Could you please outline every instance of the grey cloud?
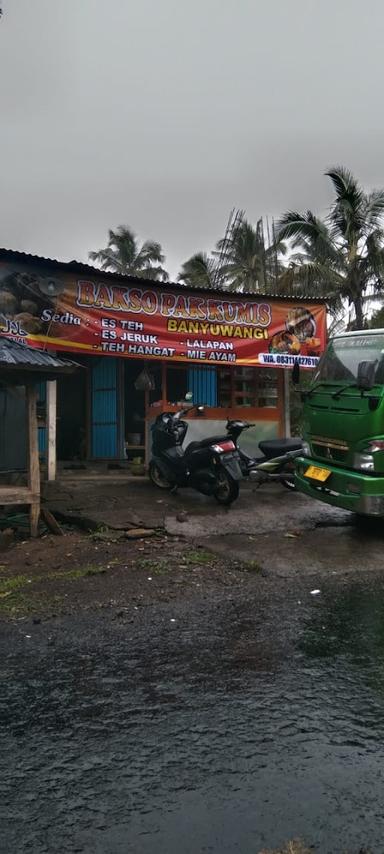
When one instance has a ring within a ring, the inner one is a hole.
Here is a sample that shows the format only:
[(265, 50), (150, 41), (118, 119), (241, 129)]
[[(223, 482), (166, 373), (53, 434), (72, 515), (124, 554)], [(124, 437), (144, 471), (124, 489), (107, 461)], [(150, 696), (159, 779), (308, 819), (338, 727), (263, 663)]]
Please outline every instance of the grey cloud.
[(367, 186), (384, 186), (382, 159), (384, 121), (379, 104), (382, 81), (381, 60), (384, 20), (382, 0), (367, 0), (363, 8), (357, 0), (277, 0), (269, 5), (259, 0), (130, 0), (65, 0), (7, 0), (0, 26), (0, 46), (2, 153), (0, 167), (0, 244), (65, 259), (87, 259), (87, 252), (104, 244), (108, 227), (126, 222), (142, 236), (160, 239), (168, 258), (168, 266), (175, 277), (182, 261), (197, 249), (209, 249), (223, 232), (230, 208), (239, 205), (254, 220), (262, 214), (277, 216), (283, 209), (312, 207), (321, 212), (330, 200), (324, 169), (333, 162), (348, 165)]

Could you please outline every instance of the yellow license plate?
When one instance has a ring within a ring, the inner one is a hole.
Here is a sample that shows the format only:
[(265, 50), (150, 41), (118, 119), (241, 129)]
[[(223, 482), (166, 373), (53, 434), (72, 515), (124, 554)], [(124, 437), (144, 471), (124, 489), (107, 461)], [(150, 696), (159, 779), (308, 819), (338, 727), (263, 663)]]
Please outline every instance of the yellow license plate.
[(311, 465), (306, 469), (305, 473), (305, 477), (311, 478), (319, 481), (324, 482), (328, 479), (332, 472), (328, 469), (315, 466)]

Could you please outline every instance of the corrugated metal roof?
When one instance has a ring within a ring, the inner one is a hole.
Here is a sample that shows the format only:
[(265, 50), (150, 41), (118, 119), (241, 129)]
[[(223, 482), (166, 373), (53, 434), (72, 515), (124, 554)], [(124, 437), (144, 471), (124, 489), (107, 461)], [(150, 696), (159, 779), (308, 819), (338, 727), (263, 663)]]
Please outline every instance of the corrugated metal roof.
[(2, 368), (17, 368), (20, 370), (30, 370), (35, 368), (38, 371), (50, 370), (58, 372), (63, 369), (76, 367), (75, 363), (65, 360), (60, 359), (53, 355), (44, 351), (35, 349), (23, 344), (19, 343), (0, 334), (0, 372)]
[[(126, 281), (142, 286), (146, 284), (158, 288), (186, 288), (181, 282), (160, 282), (154, 279), (103, 271), (92, 265), (76, 261), (65, 262), (45, 257), (0, 247), (0, 261), (18, 261), (25, 264), (36, 263), (41, 267), (50, 268), (54, 267), (66, 272), (73, 272), (88, 276), (96, 273), (104, 278), (112, 279), (119, 282)], [(323, 304), (327, 303), (324, 298), (319, 298), (314, 295), (303, 295), (299, 293), (288, 295), (252, 292), (236, 292), (218, 288), (212, 289), (196, 287), (187, 289), (197, 293), (222, 294), (233, 299), (237, 297), (262, 298), (292, 301), (302, 301)]]

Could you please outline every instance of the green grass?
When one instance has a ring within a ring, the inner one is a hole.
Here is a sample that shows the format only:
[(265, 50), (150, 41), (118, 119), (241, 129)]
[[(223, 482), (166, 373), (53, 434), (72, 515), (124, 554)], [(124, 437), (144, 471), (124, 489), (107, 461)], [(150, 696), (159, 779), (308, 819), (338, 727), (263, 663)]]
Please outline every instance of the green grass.
[(172, 570), (172, 568), (170, 565), (169, 560), (164, 559), (160, 559), (156, 560), (143, 558), (137, 561), (137, 568), (145, 570), (143, 571), (149, 572), (153, 575), (162, 575)]
[(28, 577), (24, 575), (15, 575), (17, 576), (4, 577), (0, 578), (0, 597), (4, 597), (10, 595), (15, 591), (26, 585), (29, 581)]
[(21, 590), (17, 590), (12, 595), (5, 599), (0, 599), (0, 615), (11, 617), (26, 616), (53, 609), (61, 603), (64, 597), (57, 595), (48, 596), (46, 592), (42, 593), (38, 593), (32, 590), (26, 594)]
[(261, 566), (257, 561), (253, 560), (252, 561), (246, 562), (244, 565), (245, 570), (248, 572), (259, 573), (263, 570)]
[(125, 531), (110, 529), (104, 526), (100, 526), (97, 530), (92, 532), (90, 535), (90, 539), (94, 542), (114, 542), (120, 540), (124, 537)]
[(173, 570), (175, 566), (183, 568), (203, 566), (211, 563), (214, 558), (212, 554), (202, 549), (191, 550), (183, 554), (176, 554), (172, 564), (172, 556), (169, 558), (161, 558), (157, 560), (142, 558), (137, 561), (137, 568), (150, 572), (153, 575), (162, 575)]
[[(82, 567), (67, 570), (47, 572), (37, 576), (16, 575), (5, 577), (0, 577), (0, 613), (11, 615), (23, 613), (27, 614), (35, 611), (40, 608), (50, 606), (54, 603), (63, 600), (61, 596), (51, 595), (46, 591), (38, 593), (34, 588), (38, 583), (55, 580), (71, 581), (86, 577), (104, 574), (108, 570), (103, 566), (89, 565)], [(114, 562), (110, 561), (109, 566)]]
[(106, 573), (106, 568), (103, 566), (86, 565), (86, 566), (69, 570), (65, 570), (61, 572), (55, 572), (49, 573), (37, 577), (35, 581), (39, 581), (55, 579), (77, 579), (85, 577), (98, 575)]
[(199, 566), (208, 564), (212, 562), (214, 558), (212, 554), (207, 551), (203, 549), (197, 549), (195, 550), (191, 550), (184, 555), (183, 559), (186, 564), (190, 566)]

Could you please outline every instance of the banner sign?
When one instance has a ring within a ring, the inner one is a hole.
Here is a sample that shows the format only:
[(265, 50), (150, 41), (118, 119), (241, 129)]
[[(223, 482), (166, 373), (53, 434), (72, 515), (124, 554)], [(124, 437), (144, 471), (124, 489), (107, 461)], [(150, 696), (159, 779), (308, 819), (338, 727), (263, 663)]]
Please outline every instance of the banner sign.
[(303, 368), (314, 368), (325, 346), (326, 332), (326, 314), (324, 305), (290, 300), (272, 300), (263, 295), (245, 296), (212, 292), (202, 293), (145, 282), (139, 286), (130, 282), (114, 284), (100, 273), (80, 277), (59, 271), (52, 276), (34, 266), (0, 264), (0, 332), (32, 347), (76, 353), (189, 362), (211, 365), (217, 363), (286, 368), (298, 361)]

